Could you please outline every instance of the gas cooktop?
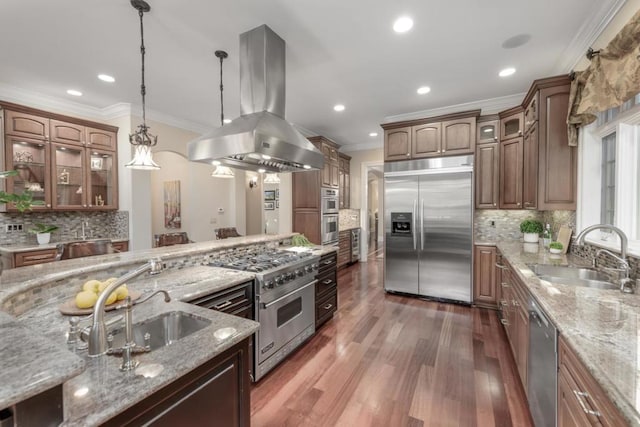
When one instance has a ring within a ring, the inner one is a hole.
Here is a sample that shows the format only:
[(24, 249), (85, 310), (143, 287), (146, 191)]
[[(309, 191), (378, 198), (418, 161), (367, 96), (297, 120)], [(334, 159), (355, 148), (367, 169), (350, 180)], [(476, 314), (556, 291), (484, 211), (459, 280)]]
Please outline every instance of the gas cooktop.
[(232, 254), (227, 256), (223, 256), (210, 262), (209, 265), (212, 266), (259, 273), (264, 273), (281, 268), (296, 264), (302, 261), (312, 261), (313, 255), (308, 252), (303, 252), (297, 253), (281, 250), (268, 250), (268, 251), (240, 254), (242, 255)]

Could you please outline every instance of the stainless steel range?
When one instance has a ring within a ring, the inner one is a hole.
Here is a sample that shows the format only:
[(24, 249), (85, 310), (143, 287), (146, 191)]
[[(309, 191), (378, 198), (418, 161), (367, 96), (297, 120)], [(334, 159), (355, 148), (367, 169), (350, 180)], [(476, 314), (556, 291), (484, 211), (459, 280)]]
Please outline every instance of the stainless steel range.
[(217, 259), (208, 265), (212, 266), (250, 271), (256, 273), (256, 291), (255, 318), (260, 324), (254, 347), (254, 382), (260, 379), (315, 332), (315, 287), (319, 258), (307, 252), (298, 253), (280, 250), (262, 250), (238, 255), (234, 254)]

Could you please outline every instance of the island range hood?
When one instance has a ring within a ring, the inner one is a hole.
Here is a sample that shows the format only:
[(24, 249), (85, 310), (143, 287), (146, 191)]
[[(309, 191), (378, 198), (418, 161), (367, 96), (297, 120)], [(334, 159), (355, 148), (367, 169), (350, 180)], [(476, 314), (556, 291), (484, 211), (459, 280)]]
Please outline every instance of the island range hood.
[(268, 172), (293, 172), (311, 169), (322, 169), (324, 162), (323, 154), (310, 143), (307, 138), (294, 128), (284, 119), (285, 109), (285, 41), (265, 24), (240, 35), (240, 83), (241, 115), (230, 123), (188, 143), (188, 157), (190, 161), (209, 163), (216, 161), (225, 166), (241, 169), (256, 171), (263, 169)]

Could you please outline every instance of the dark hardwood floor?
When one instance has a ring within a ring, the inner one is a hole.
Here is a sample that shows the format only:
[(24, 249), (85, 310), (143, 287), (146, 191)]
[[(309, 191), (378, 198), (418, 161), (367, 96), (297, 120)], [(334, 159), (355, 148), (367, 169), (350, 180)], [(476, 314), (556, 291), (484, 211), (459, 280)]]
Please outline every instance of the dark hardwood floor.
[(524, 394), (504, 332), (495, 313), (489, 310), (440, 303), (386, 294), (382, 287), (382, 260), (374, 256), (366, 263), (358, 263), (340, 271), (338, 277), (339, 309), (333, 319), (323, 326), (311, 340), (252, 388), (251, 396), (251, 421), (253, 426), (529, 426), (531, 422)]

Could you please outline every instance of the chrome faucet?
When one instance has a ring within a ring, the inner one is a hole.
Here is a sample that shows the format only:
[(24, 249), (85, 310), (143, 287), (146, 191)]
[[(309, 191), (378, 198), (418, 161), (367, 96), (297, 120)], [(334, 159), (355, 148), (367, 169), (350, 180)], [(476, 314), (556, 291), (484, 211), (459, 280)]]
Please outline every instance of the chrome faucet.
[(90, 329), (89, 334), (88, 352), (89, 356), (99, 356), (107, 353), (107, 331), (104, 320), (105, 307), (106, 301), (111, 293), (120, 286), (148, 271), (151, 275), (159, 274), (163, 269), (162, 260), (159, 258), (153, 258), (137, 269), (122, 276), (105, 288), (98, 298), (95, 304), (93, 314), (93, 322)]
[(626, 255), (628, 243), (628, 239), (624, 232), (620, 229), (612, 225), (608, 224), (597, 224), (588, 227), (581, 231), (576, 238), (576, 244), (580, 246), (584, 244), (584, 240), (586, 235), (595, 230), (599, 229), (612, 231), (616, 233), (620, 237), (621, 243), (621, 259), (626, 260)]

